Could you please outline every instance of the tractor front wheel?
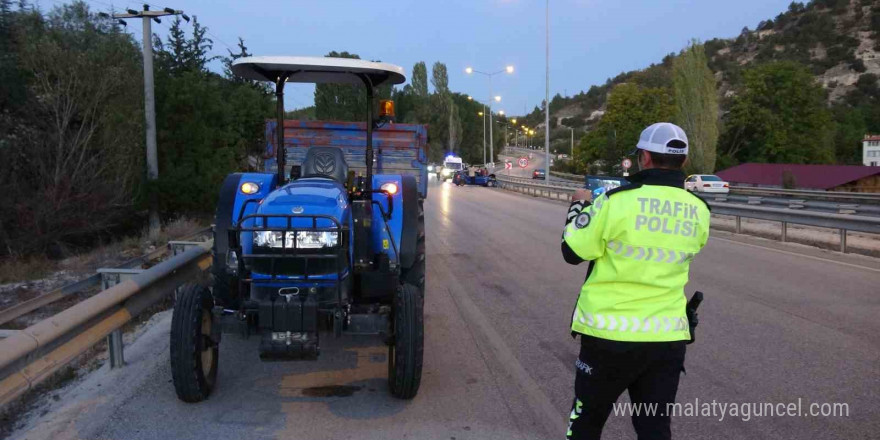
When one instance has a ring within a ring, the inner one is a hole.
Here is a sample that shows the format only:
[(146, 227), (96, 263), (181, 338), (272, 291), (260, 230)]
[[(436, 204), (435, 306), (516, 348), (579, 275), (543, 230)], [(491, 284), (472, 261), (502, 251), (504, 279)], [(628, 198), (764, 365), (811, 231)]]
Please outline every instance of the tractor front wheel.
[(191, 283), (183, 286), (179, 291), (173, 313), (170, 340), (170, 355), (173, 383), (179, 399), (186, 402), (198, 402), (207, 398), (215, 385), (218, 366), (218, 344), (211, 338), (213, 321), (211, 293), (206, 287)]
[(390, 392), (395, 397), (402, 399), (412, 399), (416, 395), (420, 385), (423, 361), (424, 326), (423, 311), (424, 297), (420, 289), (410, 283), (402, 283), (396, 294), (393, 306), (393, 320), (392, 324), (393, 338), (389, 351), (388, 366), (388, 376)]

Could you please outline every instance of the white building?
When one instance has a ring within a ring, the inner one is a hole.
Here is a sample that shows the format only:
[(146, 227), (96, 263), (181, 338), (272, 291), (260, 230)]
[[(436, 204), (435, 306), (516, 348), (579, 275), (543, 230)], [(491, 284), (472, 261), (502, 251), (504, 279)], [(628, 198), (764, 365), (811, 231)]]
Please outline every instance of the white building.
[(880, 135), (866, 135), (863, 140), (863, 165), (868, 166), (880, 166)]

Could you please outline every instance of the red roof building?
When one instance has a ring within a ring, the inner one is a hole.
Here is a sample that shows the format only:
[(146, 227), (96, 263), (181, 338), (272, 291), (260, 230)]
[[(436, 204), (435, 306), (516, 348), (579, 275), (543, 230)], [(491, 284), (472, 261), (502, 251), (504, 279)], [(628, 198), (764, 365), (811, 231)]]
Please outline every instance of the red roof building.
[(718, 172), (718, 176), (734, 185), (770, 187), (783, 187), (784, 178), (793, 183), (793, 187), (799, 189), (808, 189), (859, 192), (880, 192), (880, 167), (874, 166), (811, 165), (746, 163)]

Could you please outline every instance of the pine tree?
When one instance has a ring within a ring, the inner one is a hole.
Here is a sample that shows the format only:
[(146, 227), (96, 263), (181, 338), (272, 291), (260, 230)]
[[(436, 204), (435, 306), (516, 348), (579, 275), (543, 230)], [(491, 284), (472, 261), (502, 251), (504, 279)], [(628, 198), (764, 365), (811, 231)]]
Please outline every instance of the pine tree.
[(716, 150), (719, 133), (718, 124), (718, 98), (715, 77), (709, 68), (703, 45), (694, 42), (673, 61), (673, 79), (676, 104), (675, 121), (683, 128), (689, 139), (690, 149), (687, 169), (689, 173), (709, 174), (715, 170)]

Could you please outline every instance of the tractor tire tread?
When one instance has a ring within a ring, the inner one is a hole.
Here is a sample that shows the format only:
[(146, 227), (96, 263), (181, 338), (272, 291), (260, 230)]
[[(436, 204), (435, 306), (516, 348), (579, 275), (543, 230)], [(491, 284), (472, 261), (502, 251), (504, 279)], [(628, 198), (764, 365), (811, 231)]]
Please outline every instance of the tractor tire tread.
[(389, 372), (389, 385), (393, 396), (402, 399), (413, 399), (419, 390), (423, 365), (424, 323), (423, 315), (424, 297), (420, 289), (413, 285), (404, 283), (396, 294), (394, 313), (395, 325), (394, 336), (393, 359), (389, 359), (393, 364)]
[(180, 400), (191, 403), (202, 401), (208, 397), (212, 390), (216, 378), (218, 351), (216, 346), (213, 358), (215, 364), (211, 369), (210, 377), (205, 377), (202, 369), (200, 352), (201, 327), (202, 312), (206, 307), (210, 310), (211, 300), (206, 288), (197, 284), (189, 283), (182, 287), (177, 296), (177, 301), (174, 308), (170, 336), (170, 354), (172, 378), (176, 392)]
[(415, 286), (423, 293), (425, 288), (426, 268), (426, 244), (425, 221), (423, 201), (419, 200), (419, 206), (418, 229), (418, 238), (416, 250), (416, 257), (413, 265), (402, 273), (402, 280)]

